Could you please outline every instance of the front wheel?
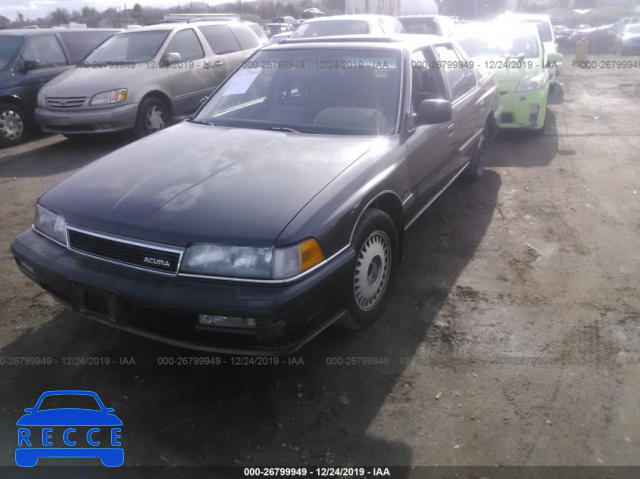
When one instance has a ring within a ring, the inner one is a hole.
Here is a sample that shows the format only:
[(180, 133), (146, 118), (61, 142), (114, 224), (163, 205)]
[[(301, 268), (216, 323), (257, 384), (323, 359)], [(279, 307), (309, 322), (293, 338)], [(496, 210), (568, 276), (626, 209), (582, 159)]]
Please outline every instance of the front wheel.
[(169, 116), (168, 109), (163, 101), (154, 97), (149, 97), (143, 100), (139, 108), (137, 118), (135, 130), (137, 136), (140, 138), (161, 130), (168, 126)]
[(21, 108), (14, 104), (10, 103), (6, 103), (4, 104), (0, 104), (0, 145), (5, 146), (14, 146), (20, 144), (26, 139), (27, 133), (27, 122), (26, 117)]
[(463, 179), (468, 182), (474, 182), (480, 180), (483, 174), (484, 170), (486, 151), (489, 138), (488, 127), (486, 124), (482, 131), (476, 151), (469, 163), (462, 174)]
[(346, 318), (341, 321), (339, 325), (348, 329), (362, 329), (374, 323), (382, 314), (388, 302), (391, 289), (395, 279), (399, 252), (398, 235), (394, 224), (390, 217), (382, 211), (377, 209), (368, 209), (363, 215), (356, 227), (354, 238), (354, 244), (356, 251), (356, 262), (352, 274), (352, 290), (349, 298), (348, 313)]

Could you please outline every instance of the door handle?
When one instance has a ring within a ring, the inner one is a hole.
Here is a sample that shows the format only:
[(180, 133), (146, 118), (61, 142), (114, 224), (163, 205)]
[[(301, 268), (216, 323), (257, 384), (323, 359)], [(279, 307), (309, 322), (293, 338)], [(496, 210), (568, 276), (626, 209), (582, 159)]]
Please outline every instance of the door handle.
[(218, 60), (213, 63), (214, 68), (215, 67), (218, 67), (223, 65), (225, 63), (222, 61)]
[(455, 131), (454, 129), (455, 125), (454, 122), (447, 127), (449, 137), (454, 135)]

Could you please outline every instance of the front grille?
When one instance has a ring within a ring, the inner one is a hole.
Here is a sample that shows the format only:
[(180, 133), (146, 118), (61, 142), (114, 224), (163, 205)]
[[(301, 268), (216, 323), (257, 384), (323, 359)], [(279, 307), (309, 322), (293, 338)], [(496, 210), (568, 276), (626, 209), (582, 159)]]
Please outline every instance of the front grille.
[(180, 251), (170, 251), (150, 246), (129, 243), (115, 238), (109, 238), (75, 230), (68, 229), (70, 248), (82, 253), (123, 264), (133, 266), (163, 273), (176, 274), (180, 258)]
[(83, 106), (83, 105), (87, 97), (52, 97), (47, 99), (47, 105), (52, 108), (62, 108), (60, 109), (69, 108), (75, 108)]

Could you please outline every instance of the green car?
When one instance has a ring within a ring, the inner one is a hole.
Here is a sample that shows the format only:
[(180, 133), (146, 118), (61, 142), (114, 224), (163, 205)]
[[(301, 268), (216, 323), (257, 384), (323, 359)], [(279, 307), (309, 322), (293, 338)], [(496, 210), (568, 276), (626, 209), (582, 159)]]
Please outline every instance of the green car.
[(499, 128), (513, 128), (535, 130), (541, 133), (544, 131), (549, 90), (549, 79), (552, 68), (562, 61), (562, 55), (554, 52), (546, 53), (535, 26), (521, 24), (516, 27), (495, 22), (491, 23), (461, 25), (452, 35), (459, 43), (478, 68), (492, 71), (500, 91), (499, 101), (503, 111)]

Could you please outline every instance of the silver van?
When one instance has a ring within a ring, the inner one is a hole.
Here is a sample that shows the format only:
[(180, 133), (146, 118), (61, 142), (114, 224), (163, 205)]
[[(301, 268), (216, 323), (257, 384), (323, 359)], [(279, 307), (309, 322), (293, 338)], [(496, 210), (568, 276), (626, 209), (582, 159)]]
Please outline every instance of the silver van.
[(141, 137), (164, 128), (173, 121), (186, 118), (197, 109), (202, 99), (211, 94), (222, 81), (260, 46), (259, 39), (249, 27), (240, 22), (217, 21), (192, 23), (167, 23), (144, 27), (115, 35), (86, 57), (82, 63), (51, 81), (40, 90), (37, 101), (36, 120), (42, 130), (49, 133), (59, 133), (69, 137), (81, 134), (98, 133), (135, 129), (136, 134)]
[(0, 146), (14, 146), (26, 140), (28, 133), (36, 128), (35, 111), (38, 91), (47, 82), (71, 68), (105, 40), (122, 29), (97, 29), (35, 28), (33, 29), (8, 29), (0, 31)]

